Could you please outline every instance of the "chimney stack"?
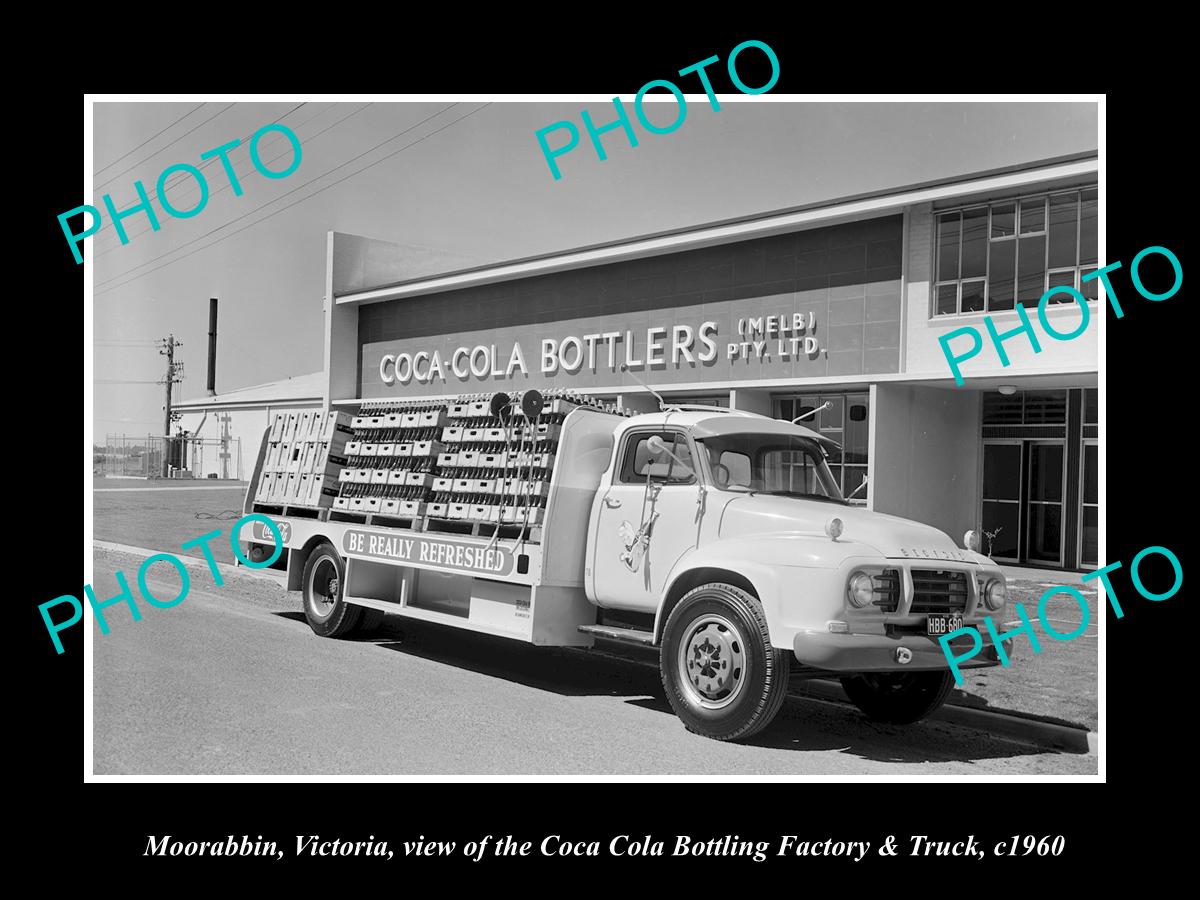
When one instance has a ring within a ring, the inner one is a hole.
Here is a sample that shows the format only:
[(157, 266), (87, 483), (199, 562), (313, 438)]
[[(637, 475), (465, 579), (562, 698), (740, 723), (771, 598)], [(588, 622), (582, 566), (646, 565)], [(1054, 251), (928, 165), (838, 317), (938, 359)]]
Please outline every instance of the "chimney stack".
[(210, 298), (209, 317), (208, 347), (207, 390), (210, 396), (215, 395), (216, 350), (217, 332), (217, 316), (218, 298)]

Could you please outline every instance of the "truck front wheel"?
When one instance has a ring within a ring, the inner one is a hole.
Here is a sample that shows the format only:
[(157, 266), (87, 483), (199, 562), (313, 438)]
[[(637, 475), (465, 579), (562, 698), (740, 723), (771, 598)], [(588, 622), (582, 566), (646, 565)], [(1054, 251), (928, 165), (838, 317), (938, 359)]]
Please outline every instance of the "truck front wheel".
[(304, 567), (302, 579), (302, 589), (305, 616), (312, 630), (320, 636), (337, 637), (349, 633), (358, 625), (363, 608), (345, 602), (343, 598), (345, 582), (343, 561), (331, 543), (326, 542), (315, 547), (310, 553)]
[(943, 704), (955, 683), (949, 671), (929, 671), (925, 672), (891, 672), (862, 674), (842, 678), (841, 683), (849, 699), (871, 720), (891, 724), (909, 724), (914, 723), (934, 712)]
[(787, 653), (771, 646), (765, 617), (758, 599), (739, 588), (723, 583), (709, 583), (693, 589), (681, 599), (666, 621), (660, 657), (662, 681), (671, 706), (689, 730), (719, 740), (745, 739), (768, 725), (779, 710), (786, 694), (790, 662)]

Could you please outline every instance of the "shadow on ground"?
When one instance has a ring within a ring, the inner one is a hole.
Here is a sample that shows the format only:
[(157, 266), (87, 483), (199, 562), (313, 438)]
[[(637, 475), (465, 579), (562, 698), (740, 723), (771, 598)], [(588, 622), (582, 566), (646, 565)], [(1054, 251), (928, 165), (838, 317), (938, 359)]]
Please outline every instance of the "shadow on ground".
[[(379, 629), (347, 638), (357, 642), (374, 644), (380, 648), (564, 696), (604, 696), (624, 698), (626, 703), (675, 718), (660, 683), (656, 652), (622, 647), (597, 651), (534, 647), (524, 643), (417, 622), (386, 622)], [(1052, 752), (941, 722), (928, 721), (909, 726), (890, 726), (870, 722), (851, 705), (790, 694), (777, 718), (769, 728), (744, 743), (749, 746), (798, 751), (825, 751), (850, 754), (868, 760), (891, 763), (918, 763), (1011, 758)], [(274, 614), (307, 627), (303, 612), (281, 611)]]

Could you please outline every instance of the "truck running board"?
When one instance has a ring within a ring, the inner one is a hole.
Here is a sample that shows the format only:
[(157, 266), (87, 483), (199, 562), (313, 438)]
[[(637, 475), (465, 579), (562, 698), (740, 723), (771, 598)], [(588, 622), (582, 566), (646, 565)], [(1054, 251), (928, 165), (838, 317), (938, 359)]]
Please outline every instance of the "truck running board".
[(577, 630), (604, 639), (646, 645), (654, 645), (654, 633), (637, 629), (619, 627), (610, 625), (580, 625)]

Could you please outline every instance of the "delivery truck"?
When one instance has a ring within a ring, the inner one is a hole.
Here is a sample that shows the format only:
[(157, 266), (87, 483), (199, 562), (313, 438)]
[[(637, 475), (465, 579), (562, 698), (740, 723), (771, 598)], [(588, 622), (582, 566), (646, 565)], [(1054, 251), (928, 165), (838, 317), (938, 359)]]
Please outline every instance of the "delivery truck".
[[(666, 698), (688, 729), (718, 740), (743, 740), (768, 725), (779, 710), (792, 679), (821, 677), (839, 679), (851, 701), (873, 720), (910, 724), (937, 709), (954, 685), (939, 637), (999, 616), (1005, 603), (1005, 575), (981, 552), (978, 532), (968, 530), (961, 546), (935, 528), (854, 505), (842, 496), (829, 464), (838, 445), (804, 425), (737, 410), (659, 402), (659, 411), (638, 414), (572, 391), (528, 391), (436, 400), (365, 400), (357, 410), (282, 414), (264, 435), (244, 509), (259, 514), (247, 531), (249, 558), (285, 572), (287, 588), (301, 593), (307, 622), (318, 636), (341, 637), (387, 614), (544, 646), (591, 648), (598, 642), (623, 642), (656, 649)], [(964, 668), (998, 664), (994, 648), (961, 664)], [(975, 636), (964, 632), (950, 646), (959, 653)]]

